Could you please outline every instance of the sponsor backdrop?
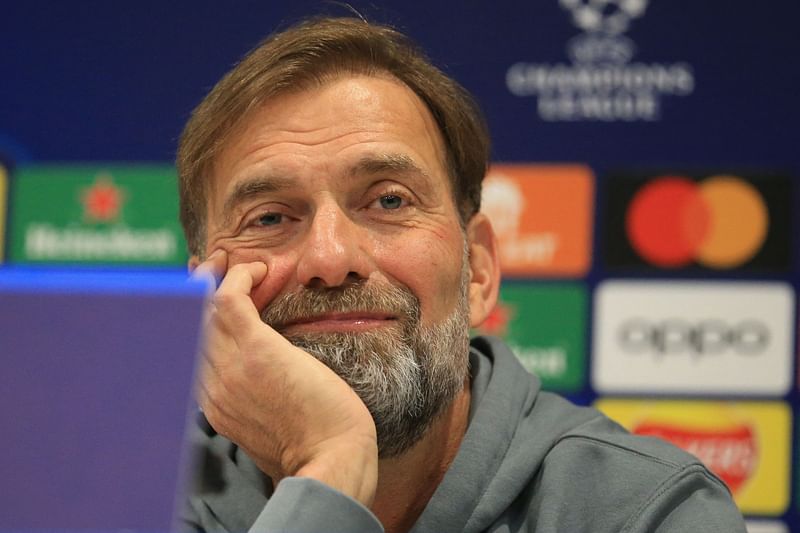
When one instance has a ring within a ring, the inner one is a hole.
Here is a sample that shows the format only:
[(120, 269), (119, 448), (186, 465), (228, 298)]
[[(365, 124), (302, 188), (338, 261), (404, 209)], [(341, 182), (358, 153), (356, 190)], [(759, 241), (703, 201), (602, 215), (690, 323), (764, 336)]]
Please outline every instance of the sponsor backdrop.
[[(483, 3), (397, 1), (350, 3), (366, 17), (396, 24), (418, 40), (436, 62), (475, 94), (486, 113), (494, 142), (492, 167), (484, 191), (484, 208), (497, 227), (504, 279), (500, 303), (480, 331), (505, 337), (546, 388), (564, 393), (581, 404), (595, 404), (634, 432), (667, 439), (699, 456), (729, 485), (753, 532), (800, 531), (800, 454), (796, 424), (799, 407), (797, 353), (800, 228), (800, 153), (797, 149), (800, 83), (800, 5), (795, 0), (682, 2), (663, 0), (548, 0)], [(256, 44), (270, 29), (316, 11), (347, 14), (347, 7), (311, 1), (82, 3), (30, 1), (4, 5), (0, 24), (0, 198), (0, 260), (10, 264), (111, 265), (140, 268), (183, 268), (187, 254), (178, 224), (173, 160), (177, 137), (193, 106), (238, 56)]]
[(16, 174), (11, 201), (13, 208), (9, 223), (9, 262), (18, 263), (132, 264), (177, 265), (185, 264), (187, 259), (186, 245), (177, 216), (178, 206), (175, 169), (169, 165), (105, 165), (101, 166), (73, 165), (50, 166), (30, 165), (20, 168)]
[(8, 175), (6, 167), (0, 164), (0, 263), (2, 263), (4, 258), (5, 238), (5, 227), (7, 215), (7, 201), (8, 179)]

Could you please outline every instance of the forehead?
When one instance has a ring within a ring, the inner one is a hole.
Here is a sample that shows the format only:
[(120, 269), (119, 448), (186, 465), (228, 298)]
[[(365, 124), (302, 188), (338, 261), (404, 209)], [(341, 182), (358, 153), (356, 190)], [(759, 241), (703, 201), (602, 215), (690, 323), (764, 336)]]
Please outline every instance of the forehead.
[(319, 171), (335, 172), (337, 165), (350, 165), (367, 155), (375, 157), (400, 156), (410, 159), (427, 174), (449, 186), (445, 163), (446, 159), (444, 144), (440, 130), (427, 107), (413, 91), (396, 79), (387, 76), (379, 77), (360, 75), (334, 78), (317, 87), (281, 94), (265, 101), (243, 118), (226, 139), (213, 165), (210, 196), (223, 196), (237, 180), (252, 178), (249, 173), (289, 169), (276, 168), (294, 162), (317, 167)]

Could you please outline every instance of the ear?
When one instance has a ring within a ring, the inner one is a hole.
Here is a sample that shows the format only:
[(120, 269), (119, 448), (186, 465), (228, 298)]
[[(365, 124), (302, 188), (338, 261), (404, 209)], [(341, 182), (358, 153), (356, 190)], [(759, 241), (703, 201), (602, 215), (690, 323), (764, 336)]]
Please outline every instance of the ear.
[(482, 213), (476, 213), (467, 225), (467, 235), (469, 250), (469, 262), (471, 274), (469, 287), (470, 327), (476, 327), (482, 323), (495, 306), (498, 296), (500, 281), (500, 267), (495, 234), (487, 217)]
[(188, 259), (187, 264), (188, 270), (190, 274), (194, 272), (194, 271), (201, 263), (202, 262), (197, 255), (193, 255)]

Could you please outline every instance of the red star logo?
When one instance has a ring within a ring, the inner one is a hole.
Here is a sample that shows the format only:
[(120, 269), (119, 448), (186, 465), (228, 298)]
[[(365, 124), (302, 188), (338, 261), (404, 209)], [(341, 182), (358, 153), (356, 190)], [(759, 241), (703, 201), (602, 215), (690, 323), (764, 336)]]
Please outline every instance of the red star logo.
[(484, 321), (480, 326), (480, 330), (486, 334), (500, 336), (506, 335), (508, 331), (508, 326), (515, 313), (513, 308), (503, 302), (499, 301)]
[(81, 194), (81, 200), (84, 210), (84, 218), (94, 222), (109, 222), (118, 219), (124, 198), (124, 194), (113, 182), (111, 176), (107, 174), (100, 174), (96, 178), (94, 183), (89, 187), (83, 190)]

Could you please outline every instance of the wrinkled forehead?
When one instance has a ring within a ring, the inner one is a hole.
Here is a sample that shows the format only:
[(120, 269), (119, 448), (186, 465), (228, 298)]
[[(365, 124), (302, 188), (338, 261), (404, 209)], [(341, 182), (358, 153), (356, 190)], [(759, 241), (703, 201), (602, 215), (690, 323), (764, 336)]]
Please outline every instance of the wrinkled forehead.
[[(208, 203), (224, 194), (234, 168), (258, 146), (260, 136), (272, 126), (303, 132), (334, 125), (340, 120), (361, 120), (363, 129), (386, 127), (414, 152), (430, 154), (430, 166), (436, 170), (430, 173), (433, 178), (443, 181), (445, 186), (453, 193), (449, 161), (443, 134), (431, 111), (421, 98), (403, 82), (388, 73), (380, 72), (367, 75), (337, 72), (329, 74), (272, 94), (255, 104), (229, 129), (210, 165), (206, 189)], [(358, 80), (378, 80), (378, 83), (370, 83), (369, 90), (354, 89), (346, 93), (348, 102), (342, 104), (330, 88)], [(374, 160), (383, 159), (388, 166), (408, 163), (400, 153), (375, 154)]]

